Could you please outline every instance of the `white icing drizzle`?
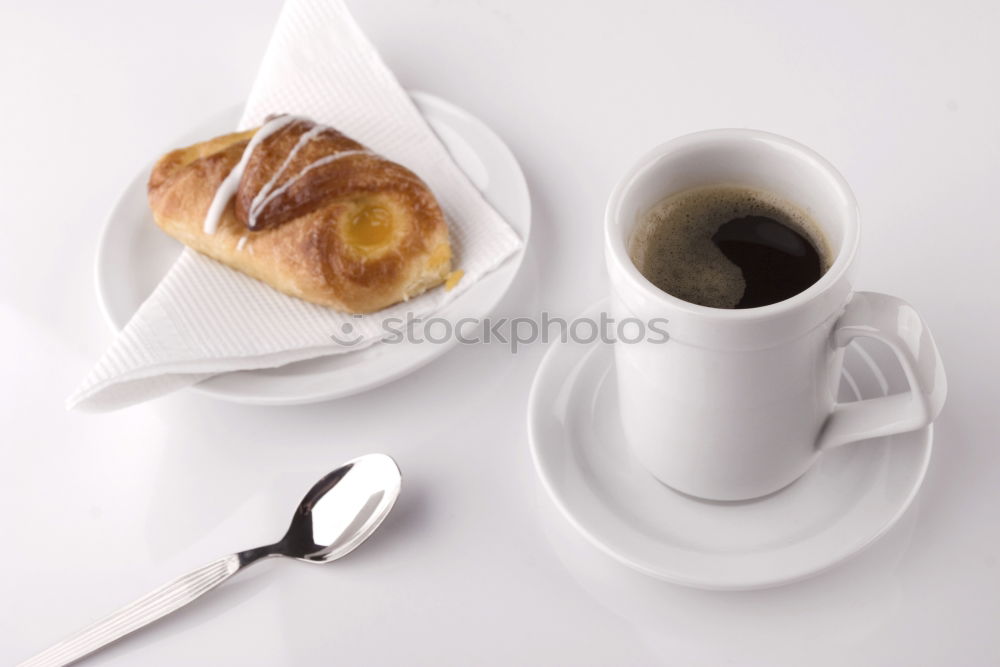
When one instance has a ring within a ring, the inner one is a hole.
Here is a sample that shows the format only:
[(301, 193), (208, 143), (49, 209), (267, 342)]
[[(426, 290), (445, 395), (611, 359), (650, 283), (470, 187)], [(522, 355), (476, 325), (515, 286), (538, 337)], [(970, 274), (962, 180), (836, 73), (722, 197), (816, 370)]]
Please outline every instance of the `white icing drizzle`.
[[(339, 159), (353, 155), (375, 155), (366, 149), (356, 149), (341, 151), (319, 158), (306, 166), (298, 173), (276, 188), (276, 184), (291, 163), (296, 154), (314, 138), (328, 128), (324, 125), (317, 124), (300, 136), (280, 166), (253, 198), (249, 208), (247, 225), (250, 230), (256, 229), (258, 215), (272, 201), (310, 171)], [(204, 222), (203, 229), (206, 234), (212, 234), (216, 231), (221, 215), (229, 201), (235, 194), (251, 155), (258, 145), (269, 136), (290, 123), (301, 120), (311, 122), (304, 117), (286, 115), (277, 117), (266, 123), (256, 132), (245, 148), (240, 160), (219, 186), (215, 193)], [(242, 250), (249, 235), (244, 235), (237, 244), (237, 250)]]
[[(370, 151), (363, 149), (351, 149), (353, 150), (340, 151), (320, 158), (314, 161), (305, 167), (297, 174), (288, 180), (279, 187), (268, 194), (268, 196), (262, 200), (256, 210), (258, 212), (264, 208), (274, 199), (282, 194), (297, 181), (302, 178), (305, 174), (314, 169), (325, 165), (342, 158), (354, 155), (374, 155)], [(256, 221), (255, 217), (251, 217), (249, 226), (252, 230), (255, 225)]]
[(248, 226), (251, 230), (256, 227), (256, 219), (263, 206), (268, 195), (278, 180), (285, 171), (297, 153), (313, 138), (324, 130), (325, 126), (316, 124), (313, 128), (302, 134), (279, 168), (258, 192), (254, 197), (251, 203), (248, 214)]
[(215, 234), (221, 215), (229, 201), (236, 192), (246, 166), (253, 151), (267, 137), (290, 123), (301, 119), (294, 116), (279, 116), (266, 123), (258, 129), (245, 148), (240, 160), (219, 186), (210, 205), (203, 224), (203, 229), (206, 234)]
[(249, 234), (244, 234), (239, 240), (236, 247), (237, 251), (242, 251), (249, 237)]

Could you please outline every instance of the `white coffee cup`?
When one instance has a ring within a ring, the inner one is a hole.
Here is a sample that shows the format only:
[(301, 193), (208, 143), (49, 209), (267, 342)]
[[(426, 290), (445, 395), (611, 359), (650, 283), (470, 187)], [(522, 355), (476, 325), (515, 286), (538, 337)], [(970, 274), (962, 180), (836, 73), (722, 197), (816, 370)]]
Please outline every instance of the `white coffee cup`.
[[(615, 354), (621, 416), (628, 445), (639, 461), (662, 482), (682, 492), (715, 501), (749, 499), (777, 491), (800, 477), (825, 449), (860, 440), (913, 430), (929, 425), (942, 409), (946, 393), (945, 373), (930, 331), (913, 308), (898, 298), (876, 293), (853, 291), (851, 274), (859, 239), (859, 221), (856, 200), (844, 179), (825, 159), (803, 145), (777, 135), (753, 130), (727, 129), (701, 132), (674, 139), (650, 151), (629, 171), (612, 192), (605, 216), (605, 247), (612, 294), (612, 313), (615, 318), (667, 319), (668, 341), (615, 342)], [(671, 296), (650, 283), (633, 264), (628, 251), (630, 237), (640, 219), (664, 197), (691, 188), (715, 184), (743, 185), (771, 192), (805, 210), (824, 232), (834, 257), (830, 267), (817, 283), (789, 299), (765, 307), (729, 310), (699, 306)], [(910, 385), (907, 393), (849, 403), (836, 402), (845, 345), (857, 336), (873, 337), (889, 345), (900, 360)]]

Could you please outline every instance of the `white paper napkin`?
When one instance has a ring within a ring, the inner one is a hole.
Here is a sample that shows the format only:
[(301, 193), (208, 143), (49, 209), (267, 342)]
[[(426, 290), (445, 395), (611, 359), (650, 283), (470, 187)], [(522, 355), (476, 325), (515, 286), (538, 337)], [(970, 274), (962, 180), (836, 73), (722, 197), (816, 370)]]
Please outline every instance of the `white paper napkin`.
[[(520, 247), (521, 240), (460, 171), (340, 0), (286, 0), (243, 114), (240, 129), (256, 126), (270, 113), (302, 114), (332, 126), (418, 174), (434, 192), (448, 220), (456, 265), (465, 275), (452, 292), (438, 288), (406, 302), (358, 319), (281, 294), (257, 281), (190, 250), (185, 251), (107, 350), (78, 390), (67, 401), (69, 408), (96, 411), (116, 409), (160, 396), (223, 372), (278, 366), (301, 360), (360, 349), (376, 342), (383, 333), (382, 322), (388, 317), (428, 316), (497, 267)], [(347, 330), (355, 343), (344, 347), (330, 337)]]

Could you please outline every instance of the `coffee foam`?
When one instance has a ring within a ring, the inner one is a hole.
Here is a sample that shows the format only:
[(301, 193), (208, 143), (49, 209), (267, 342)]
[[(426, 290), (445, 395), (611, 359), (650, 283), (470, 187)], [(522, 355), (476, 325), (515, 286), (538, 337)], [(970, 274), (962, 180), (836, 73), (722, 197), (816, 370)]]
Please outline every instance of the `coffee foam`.
[(747, 216), (763, 216), (771, 218), (797, 231), (810, 240), (820, 256), (823, 272), (829, 268), (831, 253), (823, 235), (814, 221), (800, 208), (769, 192), (738, 185), (713, 185), (679, 192), (662, 200), (641, 218), (630, 240), (629, 253), (633, 262), (643, 275), (656, 286), (674, 296), (692, 303), (717, 308), (734, 308), (742, 299), (746, 286), (741, 269), (729, 260), (712, 241), (712, 237), (725, 222)]

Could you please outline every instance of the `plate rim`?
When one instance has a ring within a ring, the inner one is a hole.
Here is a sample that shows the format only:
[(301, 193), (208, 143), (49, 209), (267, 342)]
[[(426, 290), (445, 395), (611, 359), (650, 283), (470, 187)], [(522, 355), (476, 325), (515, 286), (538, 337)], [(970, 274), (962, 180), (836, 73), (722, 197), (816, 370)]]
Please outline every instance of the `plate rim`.
[[(543, 416), (540, 394), (544, 391), (542, 384), (554, 374), (551, 369), (561, 357), (561, 353), (576, 347), (587, 353), (596, 346), (610, 346), (599, 341), (583, 344), (577, 344), (556, 340), (550, 345), (538, 367), (529, 392), (527, 416), (528, 444), (535, 472), (548, 496), (564, 518), (592, 545), (618, 562), (636, 571), (659, 580), (696, 589), (719, 591), (747, 591), (764, 589), (790, 584), (817, 576), (861, 554), (893, 528), (912, 505), (925, 480), (933, 449), (933, 423), (912, 433), (920, 438), (920, 443), (910, 443), (922, 449), (914, 480), (905, 497), (879, 527), (862, 541), (816, 565), (804, 567), (784, 575), (746, 579), (738, 584), (733, 581), (720, 582), (651, 565), (630, 555), (601, 539), (573, 509), (551, 476), (553, 471), (545, 463), (541, 451), (545, 446), (540, 442)], [(591, 315), (609, 302), (609, 297), (604, 297), (580, 312), (581, 318)]]
[[(231, 373), (222, 373), (186, 388), (213, 398), (239, 404), (281, 406), (314, 403), (360, 394), (397, 380), (433, 362), (455, 347), (459, 341), (451, 339), (441, 344), (425, 347), (430, 351), (365, 380), (352, 382), (345, 387), (333, 382), (323, 391), (305, 390), (277, 395), (259, 391), (246, 394), (236, 394), (211, 384), (211, 380)], [(494, 298), (481, 309), (481, 317), (487, 317), (505, 297), (518, 275), (530, 241), (532, 222), (531, 194), (522, 167), (511, 149), (495, 131), (481, 119), (451, 101), (420, 89), (406, 89), (407, 94), (425, 118), (424, 107), (451, 113), (472, 123), (495, 144), (494, 148), (500, 152), (513, 168), (511, 172), (523, 197), (524, 221), (507, 221), (523, 241), (521, 246), (495, 269), (481, 278), (480, 282), (494, 278), (499, 272), (508, 272), (509, 276)], [(117, 220), (123, 217), (121, 211), (129, 194), (142, 184), (155, 161), (140, 166), (122, 189), (105, 217), (98, 235), (93, 272), (93, 278), (101, 313), (112, 332), (117, 334), (122, 329), (113, 313), (104, 285), (109, 239), (118, 226)], [(200, 123), (205, 125), (238, 114), (243, 104), (237, 103), (205, 116)], [(370, 354), (383, 346), (377, 342), (361, 349), (342, 353), (346, 355)], [(445, 312), (475, 291), (474, 286), (440, 310)], [(338, 369), (307, 375), (313, 377), (327, 373), (334, 379), (342, 371)], [(193, 130), (188, 129), (171, 145), (179, 145)], [(452, 127), (463, 140), (465, 135)], [(236, 371), (242, 374), (255, 371)], [(191, 128), (200, 126), (195, 122)]]

